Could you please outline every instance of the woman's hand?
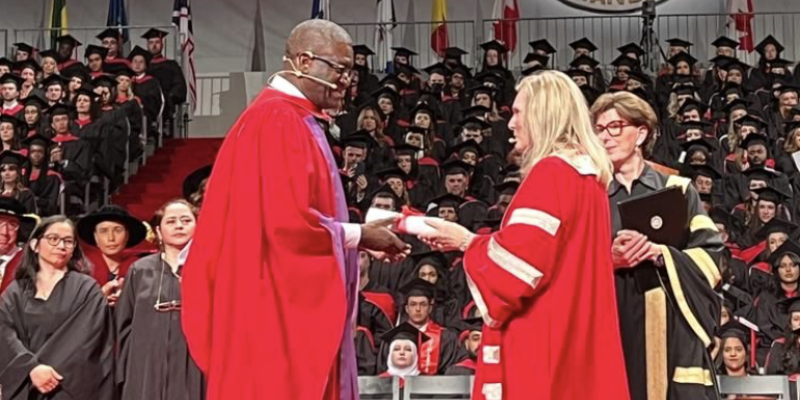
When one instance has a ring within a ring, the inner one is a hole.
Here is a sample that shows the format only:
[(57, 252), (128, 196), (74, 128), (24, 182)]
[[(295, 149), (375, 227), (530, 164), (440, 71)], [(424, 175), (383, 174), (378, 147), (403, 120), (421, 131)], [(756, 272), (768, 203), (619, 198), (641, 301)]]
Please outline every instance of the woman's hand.
[(434, 250), (445, 252), (463, 250), (469, 243), (475, 235), (464, 227), (455, 223), (439, 220), (431, 219), (427, 219), (426, 224), (436, 230), (435, 232), (425, 233), (418, 235), (419, 239), (430, 246)]
[(40, 364), (31, 371), (29, 375), (34, 386), (39, 391), (44, 394), (51, 392), (58, 386), (63, 377), (51, 366)]
[(108, 282), (101, 288), (101, 290), (106, 298), (110, 306), (114, 307), (118, 300), (120, 291), (124, 282), (124, 277), (119, 279), (115, 279)]

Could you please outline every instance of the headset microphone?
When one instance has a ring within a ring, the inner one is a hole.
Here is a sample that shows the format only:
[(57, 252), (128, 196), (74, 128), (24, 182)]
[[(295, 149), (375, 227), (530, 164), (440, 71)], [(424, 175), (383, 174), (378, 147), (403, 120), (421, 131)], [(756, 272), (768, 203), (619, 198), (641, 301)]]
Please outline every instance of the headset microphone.
[(332, 90), (337, 90), (339, 86), (338, 84), (329, 82), (319, 78), (305, 74), (296, 69), (292, 60), (284, 55), (283, 60), (288, 61), (292, 67), (293, 71), (280, 71), (273, 75), (273, 76), (287, 73), (295, 76), (298, 78), (303, 79), (303, 78), (311, 80), (315, 82), (331, 89)]
[(510, 144), (515, 144), (517, 141), (517, 139), (513, 137), (511, 138), (509, 138), (508, 141)]

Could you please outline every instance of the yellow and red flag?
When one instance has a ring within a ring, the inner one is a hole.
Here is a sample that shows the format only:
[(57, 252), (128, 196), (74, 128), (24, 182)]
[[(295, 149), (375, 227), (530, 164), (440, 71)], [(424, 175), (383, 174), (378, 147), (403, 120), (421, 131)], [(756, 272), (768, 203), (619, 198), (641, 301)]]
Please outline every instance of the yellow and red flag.
[(441, 57), (443, 57), (445, 49), (449, 47), (447, 28), (447, 11), (446, 0), (433, 0), (432, 13), (431, 22), (433, 20), (431, 38), (431, 48)]

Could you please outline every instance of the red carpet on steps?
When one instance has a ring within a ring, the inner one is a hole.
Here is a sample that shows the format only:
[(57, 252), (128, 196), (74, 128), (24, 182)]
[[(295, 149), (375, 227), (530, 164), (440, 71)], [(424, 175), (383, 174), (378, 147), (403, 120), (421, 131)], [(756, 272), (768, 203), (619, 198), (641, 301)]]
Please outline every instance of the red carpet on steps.
[(148, 158), (145, 166), (140, 167), (138, 173), (111, 198), (112, 203), (124, 207), (136, 217), (149, 222), (155, 210), (167, 201), (176, 198), (182, 197), (183, 180), (192, 172), (199, 168), (213, 163), (224, 138), (200, 138), (196, 139), (174, 139), (166, 141), (163, 147), (155, 151), (154, 155)]

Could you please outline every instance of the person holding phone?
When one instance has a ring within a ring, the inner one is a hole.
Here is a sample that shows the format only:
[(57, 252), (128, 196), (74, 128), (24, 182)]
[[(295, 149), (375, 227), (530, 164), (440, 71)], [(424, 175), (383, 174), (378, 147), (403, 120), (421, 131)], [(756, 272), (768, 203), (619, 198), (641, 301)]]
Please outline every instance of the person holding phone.
[[(620, 328), (632, 400), (717, 399), (713, 377), (714, 366), (707, 350), (712, 343), (713, 335), (720, 318), (721, 303), (714, 291), (721, 279), (718, 263), (723, 244), (716, 225), (706, 214), (698, 195), (688, 178), (667, 175), (658, 171), (645, 160), (651, 151), (655, 140), (656, 114), (648, 103), (627, 91), (601, 95), (591, 109), (598, 136), (614, 165), (614, 175), (607, 193), (610, 205), (613, 243), (609, 248), (615, 268), (615, 283), (620, 319)], [(684, 193), (690, 223), (687, 246), (681, 249), (653, 243), (640, 232), (623, 229), (618, 204), (622, 201), (678, 185)]]

